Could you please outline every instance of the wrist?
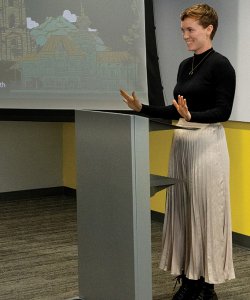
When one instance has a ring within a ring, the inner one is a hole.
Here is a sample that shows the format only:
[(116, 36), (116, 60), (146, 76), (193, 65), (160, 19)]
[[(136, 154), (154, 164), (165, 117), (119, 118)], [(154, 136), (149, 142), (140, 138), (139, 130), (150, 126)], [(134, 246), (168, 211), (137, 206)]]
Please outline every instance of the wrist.
[(189, 112), (188, 114), (185, 118), (185, 119), (188, 123), (191, 119), (191, 114)]
[(142, 109), (142, 103), (139, 103), (138, 106), (138, 111), (139, 113)]

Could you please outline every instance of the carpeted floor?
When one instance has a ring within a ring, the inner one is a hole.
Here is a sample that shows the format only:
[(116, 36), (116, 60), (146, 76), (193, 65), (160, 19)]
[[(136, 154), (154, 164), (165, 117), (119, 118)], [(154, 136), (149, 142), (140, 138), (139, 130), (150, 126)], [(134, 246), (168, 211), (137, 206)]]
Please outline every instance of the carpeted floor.
[[(27, 300), (63, 300), (72, 298), (78, 295), (77, 227), (76, 220), (76, 201), (73, 197), (60, 196), (15, 200), (0, 200), (0, 300), (14, 299)], [(234, 246), (234, 260), (237, 279), (217, 286), (216, 290), (220, 300), (250, 300), (250, 250)], [(161, 247), (161, 236), (162, 224), (158, 222), (152, 222), (152, 255), (153, 277), (153, 300), (164, 300), (171, 299), (175, 282), (172, 276), (158, 269)]]

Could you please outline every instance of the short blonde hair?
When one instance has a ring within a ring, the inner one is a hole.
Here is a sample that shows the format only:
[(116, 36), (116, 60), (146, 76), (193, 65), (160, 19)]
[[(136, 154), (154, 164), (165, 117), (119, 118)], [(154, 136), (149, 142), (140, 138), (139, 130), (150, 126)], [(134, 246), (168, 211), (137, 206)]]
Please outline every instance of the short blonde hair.
[(208, 27), (209, 25), (213, 25), (213, 30), (210, 37), (211, 39), (212, 40), (217, 30), (218, 26), (218, 16), (216, 12), (213, 8), (206, 4), (196, 4), (187, 8), (182, 12), (180, 17), (182, 22), (183, 20), (187, 18), (192, 18), (199, 21), (200, 25), (204, 28)]

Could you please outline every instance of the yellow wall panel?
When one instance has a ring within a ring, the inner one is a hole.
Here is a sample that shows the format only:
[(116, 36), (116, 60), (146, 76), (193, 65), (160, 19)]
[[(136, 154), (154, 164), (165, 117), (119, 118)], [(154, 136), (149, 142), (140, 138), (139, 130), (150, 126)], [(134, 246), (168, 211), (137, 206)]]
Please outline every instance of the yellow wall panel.
[[(230, 169), (231, 171), (230, 182), (232, 217), (232, 223), (233, 231), (245, 235), (250, 236), (250, 151), (250, 123), (236, 122), (226, 122), (224, 125), (226, 133), (230, 158)], [(172, 139), (173, 131), (156, 131), (150, 132), (150, 173), (159, 175), (167, 176), (169, 153)], [(63, 129), (63, 174), (64, 186), (72, 188), (76, 188), (76, 167), (75, 144), (75, 128), (73, 123), (65, 123)], [(166, 189), (155, 194), (151, 199), (151, 209), (158, 212), (164, 213), (165, 209)]]
[(232, 221), (233, 231), (239, 233), (250, 236), (250, 167), (250, 123), (228, 122), (224, 125), (226, 133), (228, 146), (230, 159), (230, 185), (231, 199)]
[[(172, 130), (163, 130), (161, 131), (152, 131), (149, 136), (150, 142), (149, 140), (150, 147), (149, 151), (150, 155), (150, 173), (158, 175), (167, 176), (169, 154), (172, 140), (173, 132)], [(166, 192), (166, 188), (154, 195), (151, 199), (151, 210), (163, 213), (165, 212)]]

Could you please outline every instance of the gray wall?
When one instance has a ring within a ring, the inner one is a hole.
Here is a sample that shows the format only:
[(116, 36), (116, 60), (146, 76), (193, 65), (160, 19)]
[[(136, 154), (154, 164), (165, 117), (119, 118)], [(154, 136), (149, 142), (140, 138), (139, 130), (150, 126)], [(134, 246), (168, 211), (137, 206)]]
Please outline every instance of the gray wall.
[(62, 123), (16, 122), (8, 122), (2, 121), (0, 125), (0, 193), (4, 192), (24, 190), (62, 186)]

